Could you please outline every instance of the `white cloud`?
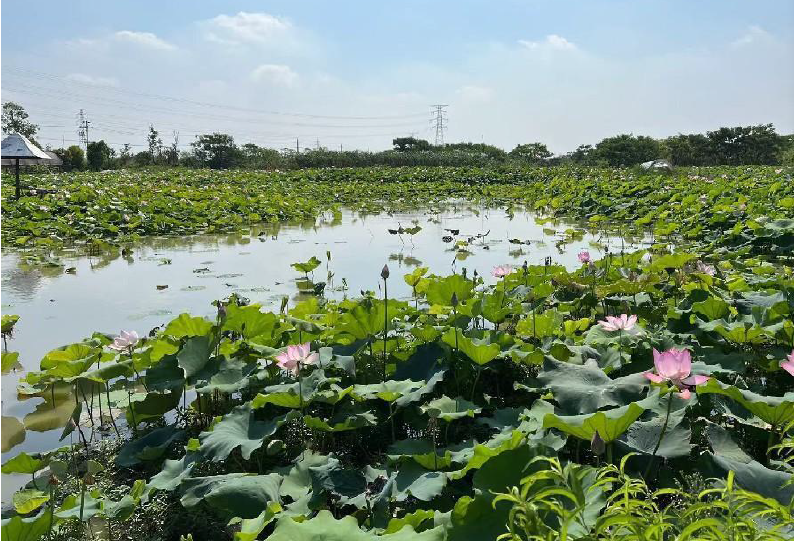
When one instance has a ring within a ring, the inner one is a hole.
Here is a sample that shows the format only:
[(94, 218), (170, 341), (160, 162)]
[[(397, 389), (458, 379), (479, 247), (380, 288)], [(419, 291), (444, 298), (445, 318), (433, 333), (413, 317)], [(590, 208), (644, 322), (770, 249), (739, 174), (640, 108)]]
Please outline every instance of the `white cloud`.
[(110, 86), (115, 87), (120, 85), (116, 78), (110, 77), (94, 76), (81, 73), (72, 73), (67, 75), (66, 74), (66, 79), (76, 82), (81, 83), (99, 86)]
[(772, 41), (772, 35), (759, 26), (753, 25), (747, 28), (746, 33), (732, 43), (732, 47), (743, 47), (758, 43), (768, 43)]
[(208, 30), (205, 36), (209, 41), (230, 45), (237, 45), (241, 43), (267, 44), (275, 42), (286, 37), (293, 29), (292, 24), (287, 20), (265, 13), (250, 13), (241, 11), (235, 15), (227, 15), (221, 14), (206, 22)]
[(276, 64), (261, 64), (251, 72), (252, 79), (259, 82), (267, 82), (281, 86), (290, 87), (296, 83), (298, 78), (298, 74), (292, 70), (289, 66)]
[(470, 102), (483, 102), (490, 101), (493, 95), (493, 90), (492, 88), (473, 85), (466, 85), (457, 89), (456, 93), (462, 100)]
[(544, 40), (539, 42), (537, 41), (519, 40), (518, 43), (528, 49), (534, 50), (539, 49), (546, 49), (564, 51), (571, 51), (577, 49), (576, 45), (565, 38), (556, 34), (549, 34)]
[(149, 32), (138, 32), (126, 30), (115, 32), (114, 36), (115, 40), (136, 44), (147, 48), (164, 51), (169, 50), (176, 50), (175, 46)]

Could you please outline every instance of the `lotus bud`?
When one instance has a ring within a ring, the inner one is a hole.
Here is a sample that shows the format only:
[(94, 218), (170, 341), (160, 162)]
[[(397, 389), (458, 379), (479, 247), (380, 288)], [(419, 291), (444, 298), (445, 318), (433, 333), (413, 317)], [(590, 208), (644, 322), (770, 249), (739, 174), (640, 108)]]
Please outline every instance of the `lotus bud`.
[(592, 452), (596, 455), (600, 455), (604, 453), (606, 448), (606, 445), (604, 441), (601, 437), (597, 429), (591, 440), (591, 448)]
[(225, 320), (225, 319), (227, 315), (227, 310), (226, 306), (222, 303), (219, 303), (217, 312), (218, 314), (218, 319), (221, 321)]
[(56, 486), (60, 484), (60, 482), (58, 478), (55, 474), (51, 474), (47, 484), (51, 485)]
[(458, 304), (458, 298), (455, 292), (453, 292), (451, 299), (451, 303), (453, 307), (456, 307)]
[(384, 265), (384, 266), (381, 272), (381, 277), (383, 280), (387, 280), (389, 278), (390, 272), (388, 266), (389, 265)]
[(285, 313), (285, 310), (287, 306), (289, 300), (287, 296), (283, 296), (285, 297), (282, 297), (280, 309), (280, 313)]
[(94, 476), (90, 473), (89, 473), (85, 475), (83, 480), (85, 485), (93, 485), (96, 481)]

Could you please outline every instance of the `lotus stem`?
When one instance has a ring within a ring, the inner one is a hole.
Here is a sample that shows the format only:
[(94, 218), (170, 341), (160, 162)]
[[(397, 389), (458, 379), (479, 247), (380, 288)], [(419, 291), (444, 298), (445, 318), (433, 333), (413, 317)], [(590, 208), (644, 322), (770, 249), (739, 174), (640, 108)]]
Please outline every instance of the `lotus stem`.
[(391, 432), (392, 442), (393, 444), (396, 440), (395, 431), (395, 426), (394, 415), (393, 406), (392, 402), (388, 402), (391, 428)]
[(470, 399), (470, 401), (473, 401), (474, 396), (479, 378), (482, 371), (482, 367), (478, 366), (477, 372), (475, 378), (472, 389)]
[(52, 541), (53, 534), (54, 516), (54, 509), (55, 505), (54, 496), (54, 486), (51, 481), (49, 484), (49, 494), (50, 508), (48, 530), (48, 538)]
[(110, 398), (109, 389), (109, 384), (105, 381), (105, 388), (108, 405), (108, 411), (110, 418), (112, 424), (117, 435), (117, 437), (121, 437), (117, 426), (111, 410)]
[(655, 446), (644, 475), (643, 474), (643, 478), (647, 480), (649, 474), (655, 458), (657, 452), (660, 446), (668, 425), (671, 411), (673, 393), (674, 392), (670, 391), (668, 401), (665, 419), (660, 433), (659, 438)]
[(387, 345), (388, 323), (388, 305), (387, 282), (387, 278), (384, 277), (384, 324), (383, 347), (383, 381), (387, 380), (386, 379), (387, 365)]

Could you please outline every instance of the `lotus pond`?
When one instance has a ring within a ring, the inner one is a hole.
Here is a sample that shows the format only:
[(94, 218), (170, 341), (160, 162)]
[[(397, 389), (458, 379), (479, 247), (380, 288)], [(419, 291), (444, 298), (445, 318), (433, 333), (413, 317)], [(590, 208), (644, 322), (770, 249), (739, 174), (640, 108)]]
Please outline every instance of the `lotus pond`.
[[(3, 253), (3, 500), (3, 538), (364, 540), (597, 539), (787, 539), (793, 536), (794, 466), (794, 297), (790, 170), (716, 168), (665, 175), (603, 170), (476, 171), (470, 170), (333, 171), (254, 176), (250, 188), (237, 173), (216, 189), (236, 193), (237, 205), (195, 203), (207, 187), (201, 176), (160, 185), (151, 197), (123, 178), (94, 176), (90, 190), (66, 176), (47, 180), (61, 192), (4, 204), (3, 240), (19, 248)], [(151, 238), (149, 219), (125, 230), (115, 223), (143, 198), (180, 201), (184, 219), (158, 231), (191, 236)], [(276, 221), (302, 217), (302, 223), (263, 224), (240, 204), (274, 205), (247, 192), (274, 180), (281, 189), (303, 183), (302, 203), (271, 214)]]

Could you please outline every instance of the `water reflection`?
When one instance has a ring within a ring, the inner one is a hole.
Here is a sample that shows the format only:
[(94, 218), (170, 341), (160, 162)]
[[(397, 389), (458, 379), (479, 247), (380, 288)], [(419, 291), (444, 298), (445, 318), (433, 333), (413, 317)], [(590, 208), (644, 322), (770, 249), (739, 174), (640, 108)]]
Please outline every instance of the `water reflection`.
[[(575, 254), (587, 248), (598, 258), (608, 249), (613, 252), (638, 248), (642, 233), (621, 237), (600, 232), (591, 233), (567, 224), (541, 220), (520, 209), (487, 209), (460, 203), (421, 212), (394, 214), (373, 214), (336, 211), (296, 224), (262, 224), (235, 233), (149, 238), (89, 256), (80, 255), (86, 248), (72, 247), (52, 256), (60, 265), (36, 266), (25, 264), (26, 252), (3, 252), (2, 260), (3, 313), (21, 315), (8, 349), (20, 353), (19, 361), (25, 370), (37, 370), (40, 359), (51, 349), (81, 340), (96, 331), (114, 333), (126, 328), (145, 334), (183, 312), (213, 317), (212, 301), (236, 293), (277, 311), (284, 296), (292, 306), (324, 283), (323, 295), (337, 299), (380, 288), (380, 270), (387, 261), (395, 278), (388, 286), (394, 296), (411, 299), (411, 289), (399, 276), (426, 265), (431, 273), (476, 272), (490, 279), (491, 267), (505, 263), (542, 264), (546, 257), (571, 268), (579, 265)], [(19, 400), (15, 391), (22, 371), (2, 375), (3, 449), (3, 461), (20, 450), (42, 451), (57, 446), (59, 433), (72, 411), (68, 390), (56, 396)], [(290, 267), (291, 263), (308, 260), (314, 255), (323, 262), (308, 279)], [(422, 227), (414, 234), (389, 234), (388, 230), (416, 226)]]

